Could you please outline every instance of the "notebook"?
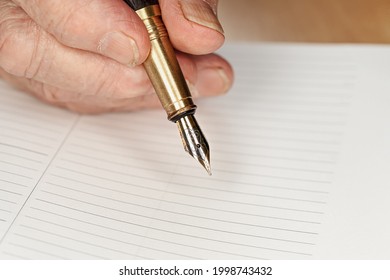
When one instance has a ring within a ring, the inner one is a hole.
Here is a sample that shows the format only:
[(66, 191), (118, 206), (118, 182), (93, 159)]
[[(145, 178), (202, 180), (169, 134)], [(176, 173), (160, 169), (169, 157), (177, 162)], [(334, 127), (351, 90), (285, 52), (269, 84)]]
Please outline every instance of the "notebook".
[(236, 73), (235, 85), (226, 96), (198, 101), (197, 117), (210, 145), (213, 176), (209, 176), (183, 149), (176, 127), (168, 121), (162, 110), (109, 114), (95, 116), (81, 115), (49, 106), (2, 83), (0, 87), (0, 258), (7, 259), (380, 259), (390, 258), (390, 174), (390, 48), (385, 46), (354, 45), (254, 44), (239, 43), (226, 45), (220, 52), (231, 61)]

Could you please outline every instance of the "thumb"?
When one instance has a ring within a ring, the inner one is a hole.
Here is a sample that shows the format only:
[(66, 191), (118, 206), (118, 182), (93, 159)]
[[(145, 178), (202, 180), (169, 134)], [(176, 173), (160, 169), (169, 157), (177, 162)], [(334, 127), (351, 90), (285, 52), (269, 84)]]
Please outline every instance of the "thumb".
[(224, 34), (223, 29), (217, 17), (217, 8), (218, 0), (160, 0), (161, 9), (164, 22), (168, 30), (170, 38), (175, 48), (183, 52), (197, 55), (202, 54), (207, 54), (212, 52), (219, 48), (224, 42)]

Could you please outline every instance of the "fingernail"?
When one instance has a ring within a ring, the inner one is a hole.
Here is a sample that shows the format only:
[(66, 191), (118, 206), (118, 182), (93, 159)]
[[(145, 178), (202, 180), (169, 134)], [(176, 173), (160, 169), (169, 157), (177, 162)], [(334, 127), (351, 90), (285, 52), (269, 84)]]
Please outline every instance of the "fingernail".
[(181, 8), (183, 12), (184, 17), (188, 20), (215, 30), (224, 35), (223, 29), (217, 17), (216, 2), (203, 0), (204, 1), (194, 0), (181, 0)]
[(200, 93), (204, 96), (208, 96), (221, 94), (226, 92), (231, 86), (231, 82), (225, 72), (222, 68), (206, 68), (199, 72), (198, 77), (197, 87)]
[(139, 53), (137, 45), (135, 41), (130, 37), (121, 32), (110, 32), (105, 35), (100, 41), (98, 47), (98, 51), (102, 54), (109, 57), (114, 59), (124, 64), (131, 66), (135, 66), (138, 62), (139, 57)]

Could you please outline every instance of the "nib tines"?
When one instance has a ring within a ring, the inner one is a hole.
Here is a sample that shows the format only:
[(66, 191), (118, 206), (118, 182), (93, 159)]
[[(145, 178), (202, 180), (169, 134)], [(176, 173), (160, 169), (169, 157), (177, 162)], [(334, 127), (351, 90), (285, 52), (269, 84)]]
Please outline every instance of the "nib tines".
[(180, 134), (183, 144), (185, 150), (205, 168), (209, 175), (211, 175), (210, 159), (209, 150), (209, 146), (194, 116), (193, 115), (189, 115), (183, 117), (176, 122), (178, 126)]

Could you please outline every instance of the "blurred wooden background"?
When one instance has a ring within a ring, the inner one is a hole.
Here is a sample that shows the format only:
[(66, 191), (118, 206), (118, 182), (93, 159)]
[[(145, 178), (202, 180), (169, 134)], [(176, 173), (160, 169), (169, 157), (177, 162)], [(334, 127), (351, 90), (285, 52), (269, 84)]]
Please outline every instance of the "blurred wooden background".
[(248, 41), (286, 41), (309, 42), (351, 42), (374, 43), (390, 43), (390, 0), (219, 0), (219, 17), (225, 30), (227, 41), (243, 40)]

